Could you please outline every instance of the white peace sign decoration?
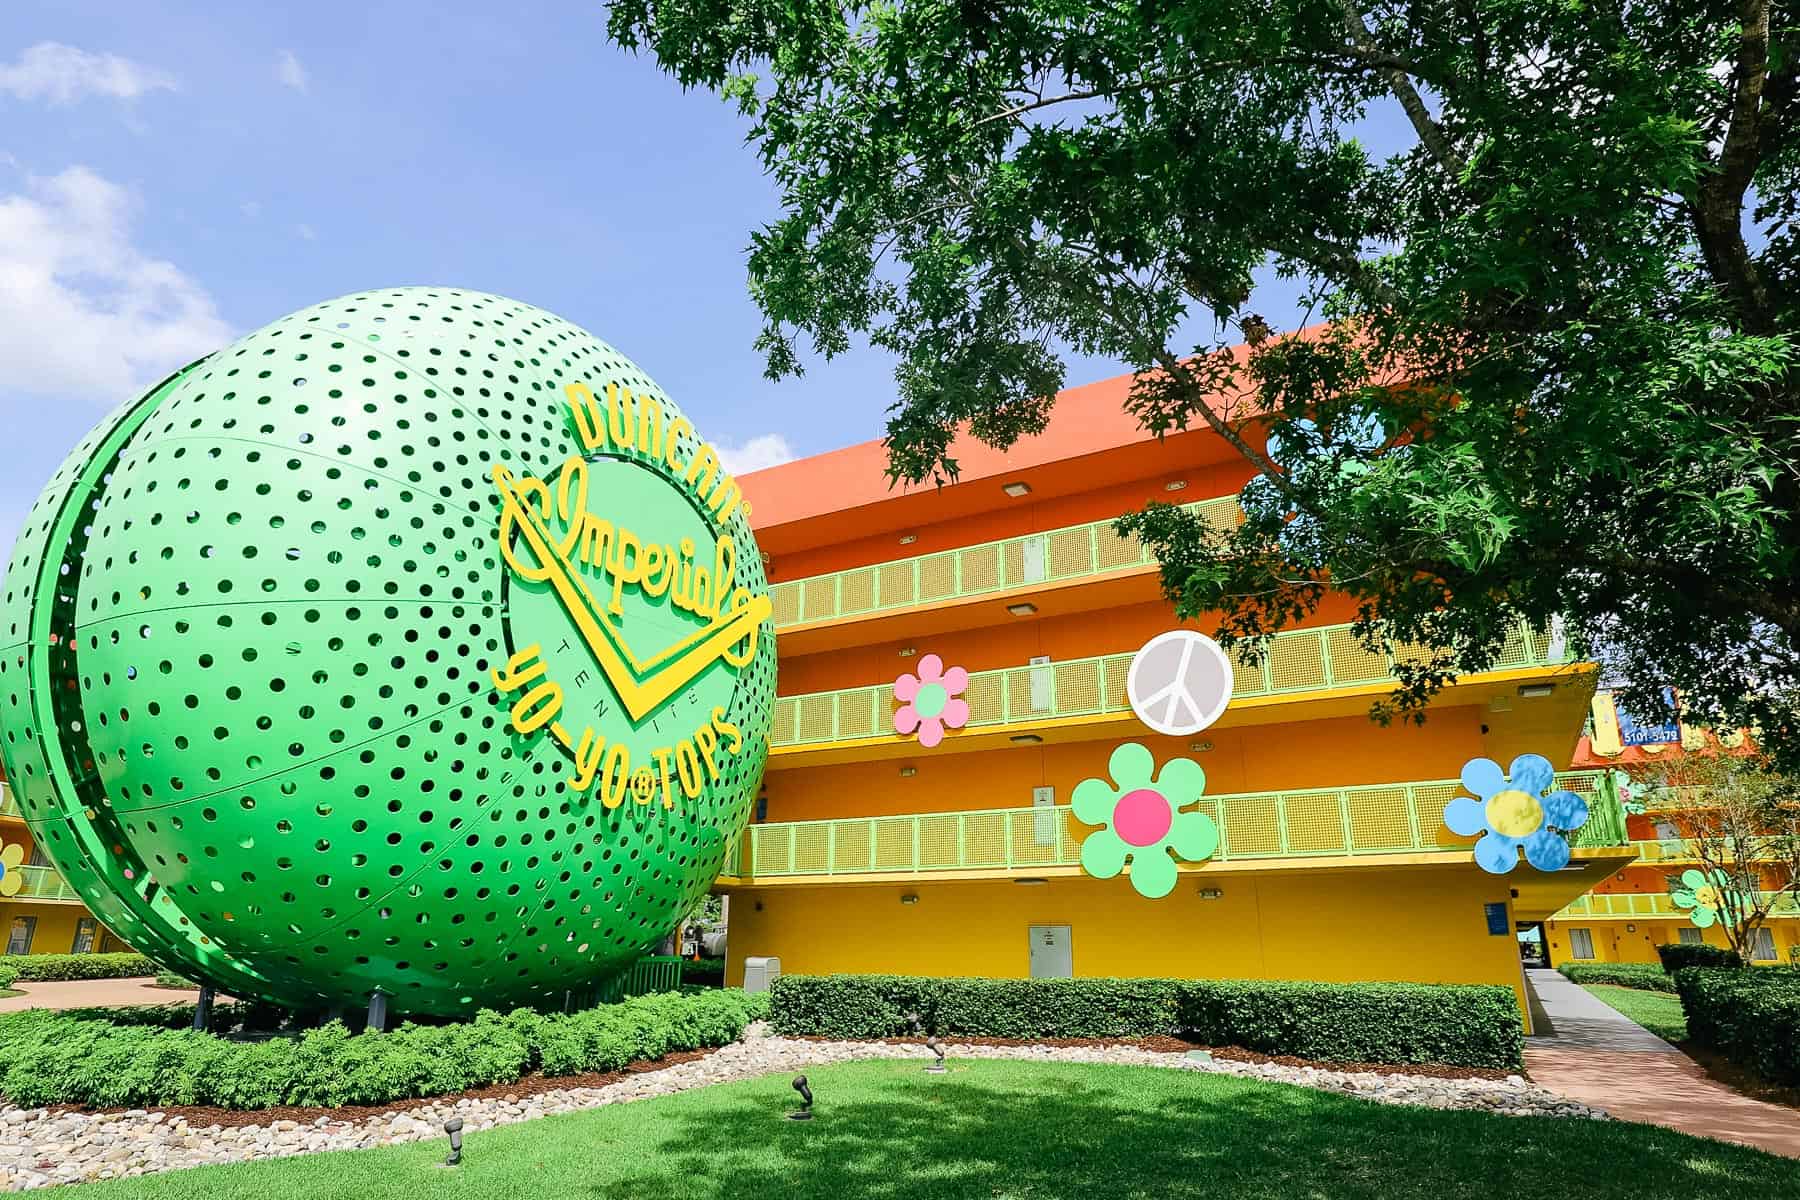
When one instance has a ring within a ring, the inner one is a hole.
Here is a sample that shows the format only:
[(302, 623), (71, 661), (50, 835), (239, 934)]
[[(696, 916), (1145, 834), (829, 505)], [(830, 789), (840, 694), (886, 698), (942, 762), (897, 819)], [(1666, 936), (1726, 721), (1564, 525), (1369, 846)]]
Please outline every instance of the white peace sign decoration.
[(1165, 735), (1184, 736), (1201, 731), (1217, 721), (1230, 702), (1234, 677), (1232, 667), (1223, 650), (1212, 639), (1191, 630), (1174, 630), (1154, 636), (1132, 658), (1126, 683), (1127, 698), (1133, 712), (1150, 728)]

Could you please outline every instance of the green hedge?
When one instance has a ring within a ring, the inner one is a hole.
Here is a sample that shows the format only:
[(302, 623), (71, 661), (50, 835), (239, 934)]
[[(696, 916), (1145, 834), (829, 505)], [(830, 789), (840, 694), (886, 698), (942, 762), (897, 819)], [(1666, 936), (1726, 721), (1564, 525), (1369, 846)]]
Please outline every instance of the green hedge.
[(1605, 963), (1580, 962), (1562, 964), (1558, 969), (1566, 978), (1578, 984), (1608, 984), (1630, 988), (1673, 993), (1675, 989), (1673, 978), (1658, 964), (1642, 963)]
[(725, 960), (721, 958), (704, 958), (695, 960), (684, 960), (681, 965), (681, 982), (685, 985), (712, 987), (723, 987), (725, 968)]
[(1800, 1085), (1800, 973), (1783, 969), (1687, 968), (1675, 972), (1674, 979), (1685, 1012), (1690, 1040), (1777, 1084)]
[[(144, 1107), (176, 1104), (258, 1109), (281, 1105), (376, 1104), (512, 1081), (535, 1069), (551, 1076), (610, 1070), (675, 1051), (719, 1046), (735, 1041), (766, 1004), (735, 989), (696, 994), (660, 994), (570, 1014), (545, 1015), (522, 1009), (504, 1015), (486, 1010), (467, 1023), (430, 1026), (406, 1024), (388, 1033), (356, 1033), (336, 1021), (289, 1036), (242, 1041), (180, 1028), (192, 1018), (192, 1004), (115, 1010), (32, 1010), (0, 1017), (0, 1092), (25, 1108), (60, 1103), (99, 1107)], [(224, 1005), (217, 1014), (221, 1028), (245, 1015)]]
[(17, 981), (18, 975), (17, 970), (4, 962), (0, 962), (0, 990), (11, 989)]
[(1703, 943), (1674, 943), (1670, 944), (1659, 944), (1656, 948), (1662, 967), (1671, 974), (1680, 969), (1692, 967), (1717, 968), (1742, 968), (1744, 964), (1740, 956), (1732, 950)]
[(134, 953), (50, 954), (5, 956), (4, 965), (17, 970), (16, 980), (42, 982), (134, 977), (154, 975), (159, 968), (148, 957)]
[(1093, 1038), (1171, 1035), (1200, 1043), (1324, 1061), (1442, 1064), (1516, 1069), (1522, 1064), (1523, 1028), (1513, 989), (1499, 986), (1160, 979), (1075, 979), (1035, 980), (854, 975), (812, 976), (782, 975), (772, 984), (771, 1027), (779, 1034), (855, 1038), (902, 1036), (912, 1032), (907, 1013), (918, 1012), (927, 1028), (944, 1036), (1023, 1038)]

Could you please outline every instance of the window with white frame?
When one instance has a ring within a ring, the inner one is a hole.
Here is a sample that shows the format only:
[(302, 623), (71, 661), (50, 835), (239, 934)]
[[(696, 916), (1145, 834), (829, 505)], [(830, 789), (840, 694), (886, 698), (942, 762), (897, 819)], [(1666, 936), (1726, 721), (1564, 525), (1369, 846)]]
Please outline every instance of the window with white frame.
[(1754, 930), (1751, 945), (1751, 956), (1754, 961), (1775, 961), (1777, 957), (1776, 950), (1771, 930), (1765, 927), (1760, 927)]
[(1588, 929), (1574, 928), (1570, 931), (1570, 943), (1572, 956), (1579, 960), (1591, 960), (1595, 957), (1591, 933)]
[(1680, 944), (1689, 945), (1704, 944), (1704, 932), (1697, 927), (1687, 926), (1678, 929), (1678, 939)]

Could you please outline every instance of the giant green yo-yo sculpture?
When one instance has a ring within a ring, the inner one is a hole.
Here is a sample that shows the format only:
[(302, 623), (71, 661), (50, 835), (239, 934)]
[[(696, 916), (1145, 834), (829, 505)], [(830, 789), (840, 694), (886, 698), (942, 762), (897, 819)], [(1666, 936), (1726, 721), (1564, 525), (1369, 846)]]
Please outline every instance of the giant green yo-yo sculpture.
[(299, 1007), (360, 1004), (379, 991), (400, 1011), (456, 1015), (484, 1006), (559, 1002), (631, 964), (707, 892), (747, 818), (764, 762), (776, 667), (766, 580), (740, 491), (680, 409), (619, 352), (552, 315), (510, 299), (449, 289), (411, 288), (349, 296), (287, 316), (196, 363), (110, 415), (64, 463), (33, 509), (6, 576), (0, 747), (24, 817), (53, 862), (107, 926), (161, 964), (230, 992)]

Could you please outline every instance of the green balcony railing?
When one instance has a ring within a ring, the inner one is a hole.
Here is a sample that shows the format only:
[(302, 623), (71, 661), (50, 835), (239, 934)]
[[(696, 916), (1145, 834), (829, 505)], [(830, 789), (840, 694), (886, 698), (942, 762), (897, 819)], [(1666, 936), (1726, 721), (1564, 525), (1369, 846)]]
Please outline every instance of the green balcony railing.
[(676, 991), (680, 988), (682, 958), (670, 956), (647, 956), (635, 962), (627, 971), (613, 977), (600, 987), (598, 998), (599, 1003), (615, 1003), (635, 996)]
[[(972, 673), (964, 696), (972, 710), (967, 729), (1071, 717), (1130, 713), (1125, 688), (1132, 652)], [(1273, 637), (1261, 662), (1253, 666), (1234, 661), (1234, 700), (1382, 682), (1392, 679), (1393, 655), (1367, 652), (1346, 624), (1283, 633)], [(893, 691), (891, 684), (781, 697), (776, 702), (769, 737), (771, 747), (805, 746), (892, 733)], [(1561, 652), (1552, 657), (1549, 637), (1520, 624), (1494, 665), (1495, 670), (1558, 665), (1572, 660)]]
[(22, 880), (20, 890), (10, 899), (76, 900), (80, 898), (75, 889), (53, 868), (46, 866), (21, 866), (17, 870)]
[[(1669, 863), (1689, 863), (1700, 861), (1691, 840), (1683, 839), (1634, 840), (1629, 844), (1638, 854), (1639, 862), (1643, 864)], [(1769, 861), (1779, 860), (1783, 857), (1774, 846), (1766, 847), (1757, 858)], [(1734, 848), (1727, 844), (1721, 847), (1728, 855), (1734, 852)]]
[[(1041, 583), (1062, 581), (1154, 564), (1154, 556), (1134, 537), (1120, 537), (1108, 519), (780, 583), (770, 589), (776, 628), (843, 617), (872, 615), (913, 606), (958, 600)], [(1235, 496), (1215, 498), (1188, 506), (1213, 524), (1228, 529), (1240, 519)]]
[[(1692, 911), (1675, 905), (1671, 896), (1665, 893), (1634, 893), (1600, 894), (1590, 893), (1576, 899), (1553, 915), (1554, 920), (1589, 918), (1658, 917), (1688, 919)], [(1785, 917), (1800, 916), (1800, 902), (1790, 893), (1781, 898), (1770, 911), (1772, 916)], [(1763, 892), (1760, 896), (1765, 903), (1773, 893)]]
[[(741, 878), (985, 870), (1021, 870), (1078, 866), (1080, 843), (1094, 828), (1075, 821), (1067, 805), (762, 824), (751, 826), (727, 858), (723, 874)], [(1217, 860), (1390, 854), (1467, 848), (1469, 840), (1456, 838), (1442, 823), (1442, 809), (1461, 789), (1455, 779), (1328, 789), (1307, 789), (1207, 796), (1193, 806), (1211, 816), (1221, 829)], [(1624, 843), (1624, 816), (1615, 802), (1609, 806), (1597, 791), (1600, 772), (1567, 772), (1558, 776), (1559, 784), (1587, 797), (1591, 818), (1573, 841), (1578, 847), (1619, 845)]]

